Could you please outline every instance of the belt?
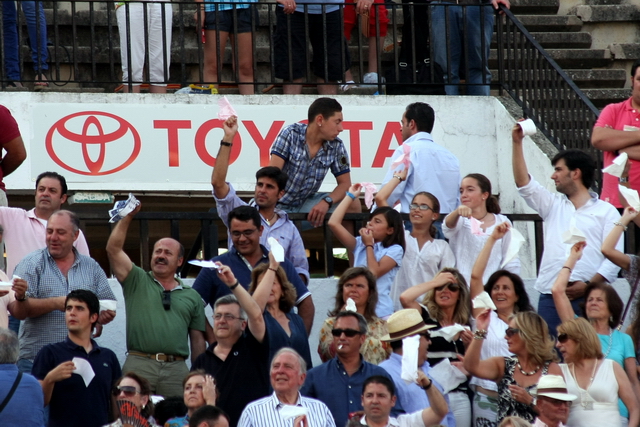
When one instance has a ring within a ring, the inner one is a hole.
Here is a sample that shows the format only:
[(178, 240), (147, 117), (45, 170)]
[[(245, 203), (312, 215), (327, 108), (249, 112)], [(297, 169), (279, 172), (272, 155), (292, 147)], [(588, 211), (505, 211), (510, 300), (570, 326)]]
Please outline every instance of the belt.
[(151, 354), (141, 352), (133, 351), (129, 351), (128, 354), (130, 355), (142, 357), (154, 360), (158, 362), (166, 362), (185, 361), (186, 359), (185, 357), (173, 355), (168, 355), (163, 353)]

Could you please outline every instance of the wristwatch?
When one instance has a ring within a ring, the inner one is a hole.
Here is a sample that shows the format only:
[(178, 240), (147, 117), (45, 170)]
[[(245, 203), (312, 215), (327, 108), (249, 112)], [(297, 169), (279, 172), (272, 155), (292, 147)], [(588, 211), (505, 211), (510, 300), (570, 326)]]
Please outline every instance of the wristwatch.
[(323, 199), (324, 201), (328, 203), (330, 208), (331, 208), (334, 202), (332, 198), (329, 196), (325, 196)]
[(23, 302), (27, 300), (28, 298), (28, 294), (27, 296), (26, 292), (22, 299), (20, 299), (16, 297), (15, 300), (21, 302)]
[(629, 181), (628, 177), (620, 177), (619, 180), (620, 183), (628, 183)]

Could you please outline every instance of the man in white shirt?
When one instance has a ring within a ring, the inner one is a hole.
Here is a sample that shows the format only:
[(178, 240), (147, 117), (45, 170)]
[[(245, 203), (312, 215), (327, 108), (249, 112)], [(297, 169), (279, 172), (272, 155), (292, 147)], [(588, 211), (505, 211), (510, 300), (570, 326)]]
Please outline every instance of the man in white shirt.
[[(612, 205), (599, 199), (597, 194), (588, 190), (594, 182), (595, 162), (587, 153), (579, 150), (566, 150), (557, 154), (551, 162), (555, 169), (551, 177), (555, 183), (558, 194), (551, 193), (529, 175), (523, 152), (523, 131), (517, 123), (512, 129), (513, 151), (513, 169), (514, 177), (519, 193), (525, 200), (528, 206), (535, 210), (544, 220), (544, 250), (535, 287), (540, 294), (538, 312), (546, 321), (552, 334), (556, 334), (555, 328), (560, 322), (551, 293), (551, 288), (564, 263), (571, 245), (563, 243), (563, 233), (574, 227), (581, 231), (586, 237), (587, 244), (583, 256), (571, 273), (567, 294), (576, 312), (580, 312), (579, 304), (583, 301), (584, 291), (589, 282), (613, 282), (617, 277), (619, 268), (603, 256), (600, 249), (604, 239), (619, 220), (621, 216)], [(619, 251), (623, 251), (622, 237), (616, 247)]]
[(569, 415), (569, 410), (571, 403), (578, 397), (567, 392), (567, 386), (562, 376), (554, 375), (544, 375), (540, 379), (536, 390), (531, 393), (534, 397), (534, 406), (537, 413), (539, 414), (533, 425), (535, 427), (563, 427)]

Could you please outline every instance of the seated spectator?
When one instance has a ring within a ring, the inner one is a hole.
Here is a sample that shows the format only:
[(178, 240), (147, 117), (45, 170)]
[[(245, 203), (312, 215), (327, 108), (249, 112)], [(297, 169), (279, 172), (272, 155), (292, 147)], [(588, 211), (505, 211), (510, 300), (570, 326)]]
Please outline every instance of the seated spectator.
[(536, 389), (531, 393), (535, 398), (535, 408), (538, 415), (535, 420), (534, 427), (563, 427), (567, 420), (569, 413), (569, 409), (577, 397), (567, 392), (567, 386), (562, 376), (552, 375), (546, 375), (541, 378)]
[(332, 334), (334, 338), (334, 344), (337, 349), (335, 358), (309, 371), (301, 391), (302, 395), (319, 399), (329, 407), (337, 426), (342, 426), (346, 424), (350, 413), (362, 410), (362, 403), (358, 395), (366, 378), (373, 375), (382, 375), (390, 378), (386, 371), (380, 367), (364, 361), (359, 351), (365, 340), (367, 329), (367, 324), (365, 318), (356, 312), (342, 311), (336, 315), (335, 324)]
[(549, 334), (548, 328), (544, 320), (534, 312), (519, 312), (509, 320), (509, 326), (505, 332), (509, 351), (515, 356), (507, 357), (494, 357), (484, 360), (480, 360), (481, 349), (488, 330), (491, 316), (489, 308), (485, 310), (476, 317), (476, 331), (473, 339), (466, 352), (464, 362), (464, 368), (476, 377), (494, 381), (498, 384), (498, 412), (496, 422), (500, 423), (507, 416), (516, 415), (532, 423), (537, 415), (532, 406), (533, 398), (529, 392), (537, 386), (541, 377), (548, 374), (561, 375), (561, 370), (555, 361), (557, 357), (553, 348), (554, 343)]
[[(49, 406), (49, 427), (99, 427), (108, 423), (112, 413), (111, 398), (112, 385), (122, 374), (119, 362), (114, 352), (97, 344), (90, 336), (99, 316), (99, 301), (97, 296), (90, 291), (81, 289), (72, 291), (67, 296), (64, 304), (65, 310), (65, 321), (68, 331), (68, 335), (65, 341), (44, 346), (37, 355), (33, 365), (33, 375), (40, 381), (44, 395), (44, 404)], [(82, 359), (89, 365), (95, 375), (88, 384), (75, 370), (81, 365), (73, 362), (74, 358)]]
[[(456, 259), (456, 266), (467, 282), (469, 282), (473, 264), (494, 229), (497, 225), (505, 222), (512, 225), (509, 219), (505, 216), (500, 214), (501, 209), (496, 197), (492, 195), (491, 183), (487, 177), (481, 174), (473, 173), (463, 178), (460, 188), (460, 196), (461, 206), (446, 216), (443, 225), (443, 233), (448, 240)], [(485, 283), (493, 272), (499, 270), (507, 253), (511, 238), (511, 234), (509, 234), (496, 243), (488, 260), (484, 275), (482, 279)], [(520, 260), (516, 255), (503, 268), (517, 275), (520, 271)], [(481, 234), (473, 233), (473, 227), (475, 221), (480, 221), (479, 225)]]
[(171, 397), (167, 397), (156, 404), (154, 412), (154, 419), (159, 426), (164, 426), (169, 419), (181, 416), (187, 412), (187, 408), (184, 402), (183, 396), (173, 396)]
[(406, 427), (427, 427), (438, 425), (447, 414), (448, 408), (446, 401), (440, 392), (422, 371), (418, 371), (418, 383), (428, 396), (431, 406), (413, 413), (400, 415), (395, 418), (390, 416), (397, 399), (393, 382), (387, 376), (371, 376), (363, 383), (361, 400), (365, 415), (359, 420), (355, 418), (349, 421), (346, 427), (357, 427), (361, 425), (397, 426)]
[(189, 421), (189, 427), (229, 427), (229, 417), (220, 409), (211, 405), (205, 405), (194, 412)]
[(183, 382), (184, 394), (184, 403), (187, 408), (187, 414), (182, 417), (172, 418), (165, 423), (165, 427), (188, 427), (190, 422), (190, 418), (196, 410), (206, 405), (215, 406), (217, 398), (216, 385), (212, 376), (207, 374), (200, 368), (189, 373), (185, 378)]
[[(11, 330), (4, 328), (0, 328), (0, 395), (3, 399), (8, 399), (2, 412), (2, 425), (6, 427), (42, 427), (44, 423), (44, 408), (42, 388), (36, 379), (28, 374), (22, 374), (16, 365), (19, 353), (19, 344), (17, 335)], [(14, 383), (18, 384), (10, 397), (10, 392), (13, 388)]]
[[(128, 401), (134, 404), (139, 414), (147, 420), (150, 427), (162, 427), (155, 423), (153, 416), (154, 412), (154, 405), (151, 399), (151, 387), (149, 381), (133, 372), (127, 372), (120, 378), (115, 383), (113, 391), (113, 395), (117, 401)], [(123, 421), (119, 417), (116, 421), (104, 427), (123, 427)]]
[[(567, 383), (567, 392), (579, 396), (569, 413), (568, 426), (592, 427), (605, 425), (614, 427), (623, 425), (636, 426), (640, 421), (640, 408), (628, 378), (621, 366), (609, 359), (604, 358), (601, 349), (599, 340), (593, 328), (586, 319), (579, 318), (561, 323), (558, 327), (558, 340), (556, 346), (560, 351), (566, 363), (560, 365), (564, 377)], [(618, 405), (618, 398), (622, 399), (629, 412), (628, 420), (620, 416)]]
[(278, 350), (284, 347), (290, 347), (297, 351), (305, 361), (308, 367), (312, 366), (308, 337), (302, 318), (292, 311), (295, 303), (296, 295), (295, 287), (287, 280), (286, 274), (270, 251), (269, 256), (269, 263), (263, 263), (254, 268), (251, 275), (252, 279), (249, 292), (260, 308), (262, 310), (269, 344), (269, 363)]
[(296, 406), (306, 409), (306, 415), (297, 416), (293, 421), (293, 426), (318, 427), (335, 427), (336, 424), (327, 406), (319, 400), (301, 396), (300, 389), (306, 378), (306, 365), (304, 360), (294, 349), (285, 347), (279, 350), (275, 355), (271, 363), (270, 374), (271, 385), (274, 390), (273, 394), (248, 404), (242, 413), (238, 427), (290, 427), (290, 422), (278, 412), (284, 407)]
[(357, 313), (363, 316), (367, 322), (367, 331), (364, 342), (361, 347), (360, 351), (365, 361), (377, 365), (388, 358), (391, 352), (391, 348), (389, 344), (380, 340), (382, 336), (387, 334), (386, 322), (375, 315), (375, 308), (377, 304), (378, 296), (375, 277), (367, 267), (354, 267), (346, 270), (341, 276), (337, 283), (334, 309), (328, 313), (329, 317), (325, 320), (321, 329), (318, 350), (322, 362), (326, 362), (334, 358), (337, 352), (336, 343), (332, 335), (336, 320), (335, 316), (346, 309), (346, 301), (350, 298), (354, 301)]

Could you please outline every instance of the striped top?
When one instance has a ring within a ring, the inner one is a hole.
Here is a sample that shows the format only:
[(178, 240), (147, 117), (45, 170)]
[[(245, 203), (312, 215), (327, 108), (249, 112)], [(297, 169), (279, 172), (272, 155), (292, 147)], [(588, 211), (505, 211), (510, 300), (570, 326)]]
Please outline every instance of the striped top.
[[(279, 412), (285, 405), (281, 403), (275, 393), (271, 395), (255, 401), (247, 405), (242, 414), (237, 427), (291, 427), (294, 419), (285, 419)], [(298, 401), (295, 406), (306, 408), (309, 427), (336, 427), (333, 417), (327, 406), (322, 402), (315, 399), (302, 396), (298, 393)]]

